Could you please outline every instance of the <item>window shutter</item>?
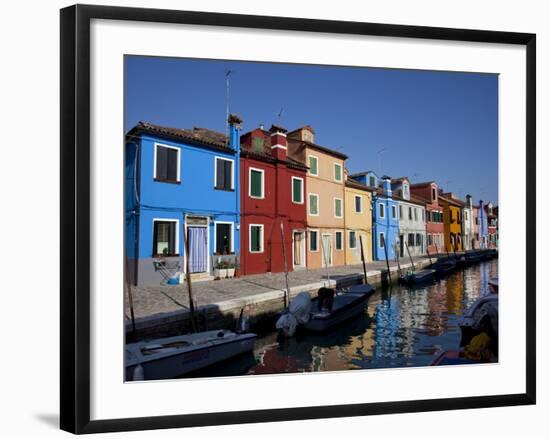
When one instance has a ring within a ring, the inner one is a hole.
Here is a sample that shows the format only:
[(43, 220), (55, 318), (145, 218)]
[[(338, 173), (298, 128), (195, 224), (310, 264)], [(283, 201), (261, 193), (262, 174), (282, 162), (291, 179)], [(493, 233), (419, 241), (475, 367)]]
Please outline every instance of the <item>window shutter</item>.
[(250, 179), (251, 191), (250, 191), (252, 196), (259, 197), (262, 195), (262, 191), (261, 172), (252, 170)]
[(153, 250), (152, 254), (154, 255), (158, 253), (157, 249), (158, 247), (158, 234), (159, 222), (154, 222), (153, 241)]
[(167, 148), (158, 146), (156, 151), (157, 155), (156, 160), (156, 178), (161, 179), (167, 179)]
[(175, 245), (176, 227), (176, 223), (174, 222), (169, 222), (169, 234), (168, 238), (169, 244), (169, 251), (168, 249), (169, 254), (175, 254), (176, 252)]
[(232, 189), (232, 168), (233, 162), (224, 160), (224, 177), (225, 177), (224, 181), (224, 185), (225, 189)]
[(177, 181), (177, 169), (178, 165), (177, 161), (178, 155), (178, 151), (173, 149), (166, 148), (167, 156), (167, 162), (166, 179), (170, 180)]
[(216, 187), (219, 188), (223, 188), (224, 184), (224, 169), (225, 171), (224, 163), (226, 163), (222, 160), (218, 159), (216, 161)]
[(293, 201), (297, 203), (301, 203), (302, 201), (301, 196), (302, 198), (301, 189), (302, 181), (297, 179), (293, 179), (293, 190), (292, 197)]

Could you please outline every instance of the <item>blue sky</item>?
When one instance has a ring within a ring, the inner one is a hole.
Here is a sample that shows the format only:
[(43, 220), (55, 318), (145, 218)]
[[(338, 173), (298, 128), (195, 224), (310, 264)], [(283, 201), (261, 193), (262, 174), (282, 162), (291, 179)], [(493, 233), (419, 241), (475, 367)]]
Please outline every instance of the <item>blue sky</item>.
[[(140, 120), (174, 127), (189, 128), (197, 126), (225, 132), (226, 99), (225, 72), (230, 69), (230, 110), (244, 118), (243, 133), (263, 124), (267, 128), (275, 122), (290, 130), (309, 123), (316, 131), (315, 140), (318, 144), (342, 151), (349, 156), (347, 167), (352, 173), (371, 169), (393, 177), (408, 176), (413, 183), (434, 180), (447, 191), (452, 191), (463, 197), (469, 192), (476, 200), (498, 202), (498, 76), (493, 74), (464, 73), (264, 63), (127, 56), (125, 76), (125, 129), (129, 130)], [(282, 117), (277, 117), (283, 108)]]

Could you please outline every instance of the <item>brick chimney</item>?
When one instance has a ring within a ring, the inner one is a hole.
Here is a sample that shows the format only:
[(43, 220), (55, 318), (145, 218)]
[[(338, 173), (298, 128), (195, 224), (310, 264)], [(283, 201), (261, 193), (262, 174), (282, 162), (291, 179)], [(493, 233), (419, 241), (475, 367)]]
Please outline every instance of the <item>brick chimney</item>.
[(389, 197), (392, 197), (391, 181), (391, 177), (385, 175), (381, 177), (382, 183), (382, 192), (385, 196)]
[(272, 125), (270, 129), (271, 147), (271, 152), (274, 157), (280, 160), (286, 160), (287, 156), (287, 130), (281, 127), (274, 125)]

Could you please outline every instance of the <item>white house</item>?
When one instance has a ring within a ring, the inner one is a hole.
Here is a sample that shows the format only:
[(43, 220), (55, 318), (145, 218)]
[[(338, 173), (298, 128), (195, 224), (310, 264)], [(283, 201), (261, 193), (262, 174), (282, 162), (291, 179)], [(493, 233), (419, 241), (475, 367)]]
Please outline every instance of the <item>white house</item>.
[(462, 230), (463, 238), (462, 236), (463, 248), (465, 250), (470, 250), (474, 249), (474, 238), (475, 234), (474, 225), (474, 213), (472, 199), (472, 195), (466, 195), (466, 201), (464, 209), (463, 207), (462, 224)]

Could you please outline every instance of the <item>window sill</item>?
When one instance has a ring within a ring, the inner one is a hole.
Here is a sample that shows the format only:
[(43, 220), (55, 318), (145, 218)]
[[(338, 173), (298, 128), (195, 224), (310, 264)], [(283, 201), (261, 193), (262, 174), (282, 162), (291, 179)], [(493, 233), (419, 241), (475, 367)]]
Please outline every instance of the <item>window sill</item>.
[(235, 189), (231, 188), (232, 189), (222, 188), (224, 187), (219, 187), (215, 186), (214, 189), (217, 190), (229, 192), (235, 192)]
[(235, 252), (225, 253), (219, 253), (217, 252), (212, 255), (217, 256), (234, 256), (235, 254)]
[(167, 183), (174, 184), (181, 184), (181, 181), (171, 180), (162, 179), (158, 178), (154, 178), (154, 181), (157, 182)]
[(180, 254), (155, 254), (154, 253), (153, 258), (160, 259), (170, 257), (180, 257)]

